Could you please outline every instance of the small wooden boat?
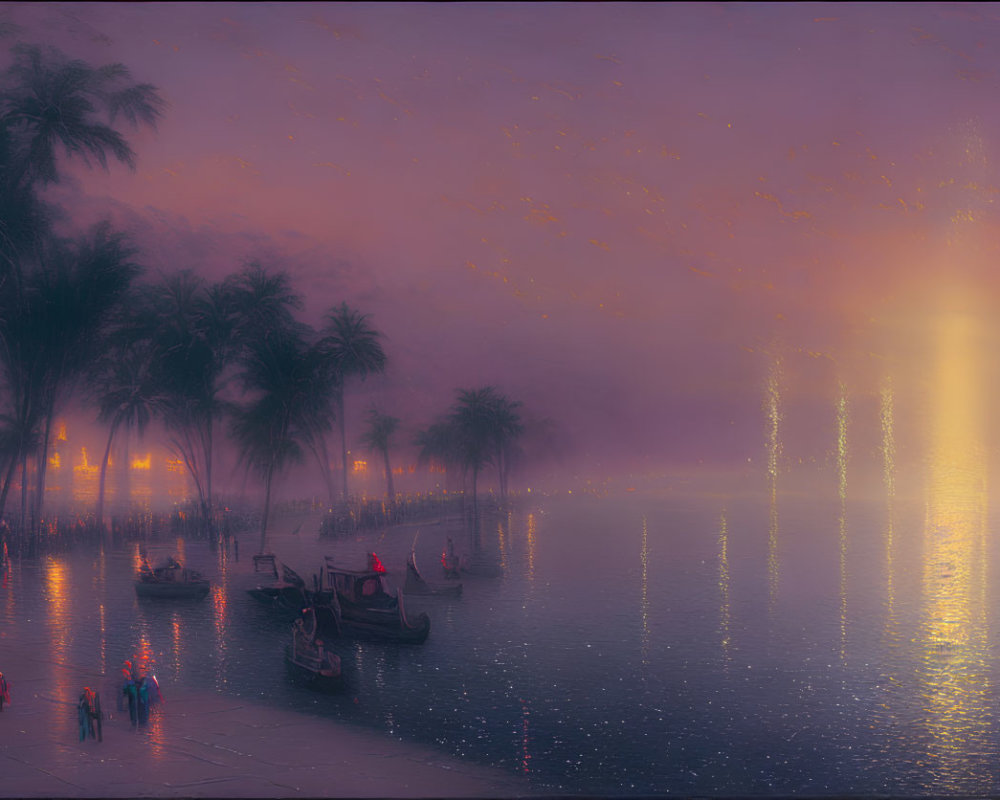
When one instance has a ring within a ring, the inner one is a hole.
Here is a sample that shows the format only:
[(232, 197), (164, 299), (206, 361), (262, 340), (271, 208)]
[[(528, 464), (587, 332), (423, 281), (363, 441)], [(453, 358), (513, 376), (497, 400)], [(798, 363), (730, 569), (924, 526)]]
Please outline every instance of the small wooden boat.
[(312, 603), (307, 594), (305, 582), (296, 572), (285, 565), (281, 563), (281, 574), (279, 578), (277, 565), (272, 561), (273, 577), (272, 583), (260, 584), (254, 588), (246, 590), (249, 595), (260, 602), (290, 614), (293, 618), (299, 616), (304, 608), (308, 607)]
[(407, 594), (425, 596), (443, 596), (456, 597), (461, 595), (463, 587), (461, 583), (453, 583), (432, 585), (425, 580), (417, 567), (415, 559), (415, 554), (412, 550), (406, 565), (406, 578), (404, 586), (404, 590)]
[(303, 617), (295, 621), (292, 632), (292, 641), (285, 649), (285, 662), (289, 672), (295, 681), (317, 691), (332, 691), (343, 687), (340, 657), (327, 651), (322, 640), (317, 637), (317, 627), (316, 616), (307, 608)]
[(405, 643), (423, 643), (429, 634), (430, 620), (426, 613), (420, 612), (411, 619), (406, 615), (402, 589), (391, 594), (384, 582), (384, 569), (350, 570), (339, 568), (327, 557), (318, 590), (313, 596), (321, 624), (328, 626), (338, 622), (342, 635), (381, 639)]
[(145, 598), (203, 599), (208, 593), (212, 584), (197, 571), (186, 568), (173, 558), (168, 558), (166, 563), (154, 569), (150, 568), (148, 562), (144, 561), (138, 578), (134, 583), (137, 596)]

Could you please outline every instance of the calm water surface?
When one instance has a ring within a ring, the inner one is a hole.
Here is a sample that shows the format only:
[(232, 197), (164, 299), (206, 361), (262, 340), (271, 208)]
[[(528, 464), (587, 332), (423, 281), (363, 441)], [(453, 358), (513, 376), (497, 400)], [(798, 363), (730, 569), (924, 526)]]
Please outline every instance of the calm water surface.
[[(525, 775), (541, 791), (602, 794), (903, 794), (1000, 792), (997, 587), (985, 496), (960, 478), (937, 494), (906, 505), (889, 495), (862, 502), (834, 492), (821, 498), (780, 494), (718, 496), (675, 492), (521, 498), (516, 511), (484, 520), (479, 539), (447, 522), (420, 526), (416, 555), (427, 578), (441, 581), (439, 559), (447, 535), (454, 536), (459, 550), (502, 570), (501, 577), (468, 577), (462, 598), (408, 598), (408, 611), (426, 610), (432, 618), (431, 636), (423, 646), (338, 642), (348, 686), (342, 695), (318, 696), (288, 683), (281, 658), (288, 627), (248, 597), (256, 537), (244, 535), (240, 555), (165, 536), (146, 543), (152, 562), (174, 554), (213, 578), (214, 591), (203, 603), (138, 602), (132, 584), (139, 546), (74, 552), (15, 562), (0, 583), (0, 669), (6, 648), (28, 648), (40, 657), (38, 675), (7, 677), (43, 702), (72, 701), (95, 673), (106, 697), (114, 697), (122, 660), (135, 655), (150, 657), (169, 704), (172, 687), (200, 687), (370, 727)], [(399, 581), (417, 526), (340, 540), (319, 539), (314, 517), (279, 519), (270, 543), (277, 556), (306, 577), (317, 571), (326, 553), (357, 567), (374, 548)], [(72, 720), (53, 727), (53, 737), (75, 737)]]

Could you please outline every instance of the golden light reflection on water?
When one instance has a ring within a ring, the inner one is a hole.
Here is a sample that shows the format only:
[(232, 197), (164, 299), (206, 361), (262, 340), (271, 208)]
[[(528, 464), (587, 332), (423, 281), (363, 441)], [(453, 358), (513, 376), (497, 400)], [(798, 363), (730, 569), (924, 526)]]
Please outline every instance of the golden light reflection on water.
[(182, 634), (181, 617), (177, 611), (173, 611), (171, 617), (172, 650), (174, 678), (179, 680), (181, 672), (181, 644), (183, 640)]
[(528, 579), (529, 585), (533, 586), (534, 582), (535, 541), (536, 531), (536, 521), (534, 513), (529, 513), (527, 517), (527, 546), (528, 568)]
[(895, 588), (895, 565), (894, 561), (895, 539), (894, 517), (895, 509), (895, 416), (894, 412), (895, 404), (894, 388), (892, 378), (887, 376), (880, 390), (880, 414), (882, 473), (883, 483), (886, 493), (886, 520), (884, 536), (884, 546), (886, 565), (886, 633), (888, 638), (896, 638)]
[[(53, 698), (60, 702), (77, 696), (80, 687), (74, 685), (74, 677), (71, 670), (65, 667), (64, 662), (69, 652), (72, 625), (69, 600), (66, 562), (58, 557), (47, 555), (42, 558), (42, 568), (48, 617), (48, 632), (51, 649), (47, 656), (54, 665), (51, 692)], [(58, 715), (64, 724), (63, 734), (68, 737), (77, 735), (77, 727), (74, 715)]]
[(719, 584), (721, 604), (720, 613), (721, 643), (724, 662), (728, 663), (730, 659), (729, 647), (730, 643), (731, 608), (730, 603), (730, 578), (728, 552), (728, 526), (725, 508), (723, 509), (720, 520), (719, 545)]
[(982, 373), (984, 362), (974, 345), (978, 326), (971, 316), (957, 311), (942, 315), (935, 326), (931, 438), (927, 468), (927, 503), (924, 534), (923, 603), (919, 636), (925, 722), (930, 735), (929, 754), (946, 790), (988, 785), (991, 776), (981, 767), (969, 762), (968, 754), (994, 750), (990, 710), (986, 699), (991, 677), (986, 667), (987, 652), (984, 547), (987, 502)]
[(228, 595), (225, 574), (221, 585), (213, 585), (211, 591), (213, 618), (216, 637), (216, 645), (215, 649), (218, 662), (216, 666), (216, 688), (221, 690), (225, 688), (228, 682), (226, 663), (228, 647), (228, 603), (227, 599)]
[(647, 520), (645, 515), (642, 519), (640, 559), (641, 567), (641, 590), (640, 605), (641, 627), (641, 639), (640, 644), (642, 665), (646, 667), (649, 663), (649, 643), (650, 637), (648, 619), (648, 611), (649, 607), (647, 578), (648, 572), (648, 554), (647, 545), (648, 529)]
[(769, 607), (773, 609), (778, 590), (780, 565), (778, 554), (778, 522), (777, 489), (781, 444), (780, 440), (781, 406), (781, 360), (779, 356), (775, 356), (771, 364), (766, 387), (767, 465), (769, 496), (768, 561)]
[(837, 452), (836, 456), (838, 480), (839, 512), (838, 526), (839, 530), (839, 571), (840, 577), (839, 586), (840, 608), (840, 655), (842, 660), (846, 660), (847, 632), (847, 559), (848, 543), (846, 513), (847, 505), (848, 426), (849, 410), (847, 391), (844, 383), (840, 382), (836, 406)]
[(502, 522), (498, 522), (498, 540), (501, 569), (506, 573), (507, 571), (507, 559), (505, 535), (504, 526)]

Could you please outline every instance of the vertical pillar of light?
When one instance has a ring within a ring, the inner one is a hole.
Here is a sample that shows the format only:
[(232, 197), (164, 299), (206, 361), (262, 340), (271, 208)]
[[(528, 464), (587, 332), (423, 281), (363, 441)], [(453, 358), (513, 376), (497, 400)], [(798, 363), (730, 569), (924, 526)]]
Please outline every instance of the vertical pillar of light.
[(769, 608), (773, 610), (778, 591), (780, 564), (778, 553), (778, 520), (777, 491), (780, 453), (781, 449), (780, 435), (781, 411), (781, 357), (775, 354), (770, 365), (765, 392), (766, 429), (767, 447), (767, 473), (769, 501), (768, 555)]
[(647, 518), (642, 517), (640, 556), (641, 577), (640, 584), (640, 604), (641, 636), (640, 641), (641, 663), (644, 668), (649, 665), (649, 642), (648, 609), (649, 605), (648, 596), (648, 556), (647, 543), (648, 529)]
[(880, 389), (880, 418), (883, 483), (886, 493), (886, 517), (884, 537), (884, 545), (886, 564), (886, 633), (891, 636), (895, 630), (895, 529), (894, 524), (895, 502), (895, 475), (896, 471), (895, 456), (895, 398), (892, 377), (886, 376)]
[(100, 670), (102, 674), (107, 674), (107, 637), (105, 596), (106, 598), (106, 552), (102, 547), (98, 553), (98, 568), (94, 578), (95, 595), (99, 598), (99, 628), (100, 640), (99, 644)]
[(520, 701), (522, 706), (521, 754), (521, 769), (522, 773), (527, 774), (530, 770), (530, 764), (531, 756), (529, 746), (530, 742), (529, 735), (529, 722), (530, 712), (528, 702), (522, 698)]
[(846, 513), (847, 505), (848, 426), (849, 420), (849, 407), (846, 386), (841, 380), (836, 403), (836, 416), (837, 444), (836, 459), (838, 480), (839, 514), (838, 522), (840, 621), (840, 654), (842, 660), (846, 660), (847, 630), (847, 563), (848, 543)]
[[(60, 702), (77, 697), (83, 686), (76, 685), (77, 677), (67, 665), (72, 627), (68, 593), (66, 563), (61, 559), (47, 555), (42, 561), (48, 616), (49, 641), (52, 647), (47, 659), (51, 667), (51, 680), (49, 688), (53, 696)], [(52, 716), (65, 723), (57, 741), (71, 741), (76, 732), (76, 717), (62, 714)]]
[(221, 570), (221, 584), (213, 583), (210, 596), (212, 605), (214, 629), (215, 633), (216, 673), (215, 678), (216, 688), (221, 691), (225, 688), (228, 683), (229, 668), (227, 663), (228, 655), (228, 570)]
[(534, 581), (535, 539), (536, 535), (536, 521), (534, 513), (529, 513), (527, 517), (527, 547), (528, 569), (528, 577), (529, 585), (533, 587)]
[(498, 540), (501, 569), (506, 573), (507, 571), (507, 544), (503, 522), (498, 522)]
[(984, 539), (987, 503), (983, 397), (980, 379), (983, 365), (975, 348), (976, 324), (972, 316), (955, 311), (941, 315), (936, 324), (933, 362), (931, 438), (927, 464), (927, 503), (924, 534), (923, 601), (920, 629), (923, 710), (928, 734), (928, 754), (941, 785), (933, 788), (948, 791), (980, 791), (993, 785), (993, 764), (969, 757), (975, 753), (995, 752), (987, 691), (989, 684), (985, 598)]
[(728, 553), (728, 527), (726, 511), (724, 507), (720, 519), (719, 546), (719, 563), (720, 615), (721, 642), (723, 661), (728, 664), (729, 659), (731, 611), (730, 600), (730, 579)]

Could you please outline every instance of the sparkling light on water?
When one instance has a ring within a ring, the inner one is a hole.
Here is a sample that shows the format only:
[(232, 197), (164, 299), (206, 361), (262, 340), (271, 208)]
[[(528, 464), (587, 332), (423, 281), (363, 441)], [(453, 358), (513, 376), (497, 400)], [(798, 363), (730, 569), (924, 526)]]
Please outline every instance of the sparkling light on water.
[(987, 751), (992, 745), (993, 727), (986, 692), (991, 679), (987, 667), (984, 548), (987, 504), (982, 375), (983, 361), (975, 345), (977, 326), (972, 316), (958, 311), (942, 314), (936, 325), (932, 405), (931, 442), (928, 463), (927, 509), (924, 536), (923, 604), (921, 625), (923, 702), (924, 721), (931, 737), (928, 753), (948, 790), (966, 790), (988, 786), (991, 775), (981, 770), (981, 763), (969, 764), (967, 753)]

